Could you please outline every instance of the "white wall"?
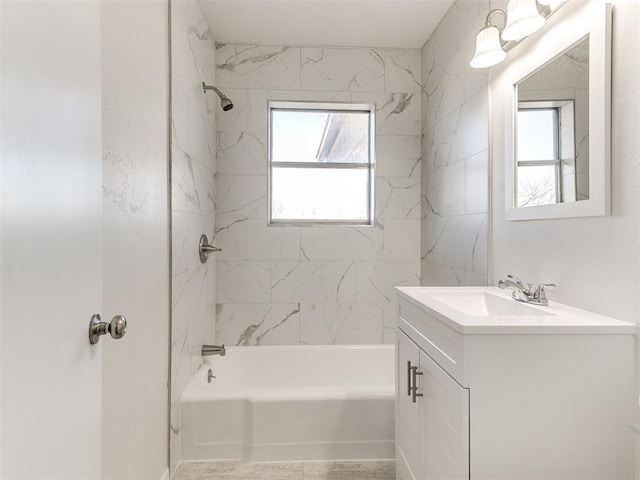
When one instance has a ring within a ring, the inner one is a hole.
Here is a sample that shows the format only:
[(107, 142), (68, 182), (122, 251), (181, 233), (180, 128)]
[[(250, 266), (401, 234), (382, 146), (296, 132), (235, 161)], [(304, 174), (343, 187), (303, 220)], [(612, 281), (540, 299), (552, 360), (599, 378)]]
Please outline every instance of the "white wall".
[[(548, 298), (581, 308), (637, 323), (639, 310), (640, 244), (640, 137), (638, 127), (640, 123), (640, 63), (638, 59), (638, 46), (640, 42), (640, 4), (635, 0), (617, 0), (613, 10), (611, 132), (611, 196), (612, 216), (603, 217), (507, 222), (505, 216), (503, 146), (504, 125), (501, 116), (497, 114), (501, 100), (499, 92), (492, 92), (493, 103), (496, 107), (492, 115), (492, 215), (493, 219), (492, 234), (493, 279), (497, 280), (512, 272), (528, 282), (555, 282), (559, 288), (548, 291)], [(526, 50), (517, 47), (508, 55), (526, 55)], [(572, 8), (578, 5), (570, 3), (561, 8)]]
[[(393, 341), (396, 317), (394, 284), (419, 285), (420, 171), (420, 51), (414, 50), (264, 46), (228, 44), (217, 46), (216, 84), (234, 102), (235, 108), (227, 112), (217, 111), (218, 125), (216, 211), (216, 245), (224, 249), (217, 256), (217, 300), (216, 337), (218, 342), (233, 345), (300, 344), (373, 344)], [(267, 227), (267, 100), (295, 100), (376, 103), (376, 144), (375, 227)]]
[[(492, 173), (493, 177), (492, 204), (493, 225), (492, 232), (493, 279), (497, 280), (512, 272), (528, 282), (555, 282), (559, 287), (548, 292), (549, 298), (582, 308), (637, 323), (639, 302), (639, 222), (640, 174), (638, 167), (640, 148), (638, 129), (640, 122), (640, 74), (637, 47), (640, 43), (640, 4), (634, 0), (620, 0), (615, 3), (613, 16), (612, 95), (612, 216), (604, 217), (509, 222), (505, 221), (503, 147), (504, 129), (503, 118), (496, 109), (492, 115)], [(525, 55), (524, 43), (512, 51), (508, 55)], [(502, 92), (493, 91), (494, 104), (500, 104)], [(573, 8), (571, 2), (562, 8)]]
[(421, 268), (423, 285), (486, 285), (488, 270), (487, 256), (489, 219), (488, 92), (488, 71), (473, 69), (468, 65), (474, 51), (476, 34), (483, 26), (489, 7), (489, 0), (474, 1), (458, 0), (449, 10), (422, 49), (422, 211), (421, 234)]
[(168, 155), (168, 4), (166, 0), (144, 1), (113, 0), (101, 3), (103, 178), (103, 246), (104, 252), (103, 319), (109, 321), (114, 314), (125, 314), (128, 320), (127, 335), (119, 341), (102, 340), (103, 358), (102, 478), (159, 479), (168, 466), (168, 446), (169, 304)]
[(214, 201), (215, 185), (214, 169), (216, 128), (215, 106), (219, 100), (213, 92), (202, 92), (201, 83), (213, 84), (215, 80), (215, 40), (196, 0), (173, 0), (171, 4), (171, 109), (171, 206), (172, 240), (172, 324), (171, 357), (171, 424), (170, 428), (171, 460), (171, 472), (179, 461), (179, 398), (202, 362), (200, 351), (202, 344), (214, 342), (216, 262), (215, 257), (201, 265), (198, 254), (198, 243), (201, 234), (207, 234), (210, 239), (214, 236), (215, 205)]

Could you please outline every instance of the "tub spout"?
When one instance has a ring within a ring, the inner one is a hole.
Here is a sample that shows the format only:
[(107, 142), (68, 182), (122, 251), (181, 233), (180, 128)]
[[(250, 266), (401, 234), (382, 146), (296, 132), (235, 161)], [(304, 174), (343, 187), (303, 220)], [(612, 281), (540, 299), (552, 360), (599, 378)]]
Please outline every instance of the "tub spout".
[(202, 356), (209, 356), (216, 355), (225, 356), (226, 354), (225, 347), (224, 345), (220, 346), (216, 345), (203, 345), (202, 348), (201, 352)]

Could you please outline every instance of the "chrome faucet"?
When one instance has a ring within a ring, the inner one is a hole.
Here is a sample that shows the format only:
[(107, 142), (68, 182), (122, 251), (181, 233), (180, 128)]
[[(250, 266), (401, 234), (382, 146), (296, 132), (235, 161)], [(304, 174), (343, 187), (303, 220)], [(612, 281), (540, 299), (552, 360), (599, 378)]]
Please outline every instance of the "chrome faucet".
[(507, 279), (503, 279), (498, 282), (498, 287), (502, 289), (510, 288), (513, 292), (512, 293), (512, 298), (516, 299), (516, 300), (528, 303), (530, 296), (530, 288), (526, 288), (522, 282), (519, 278), (509, 274)]
[(209, 356), (216, 355), (225, 356), (226, 352), (224, 344), (222, 346), (214, 345), (203, 345), (201, 351), (202, 356)]
[(544, 306), (548, 306), (548, 300), (546, 296), (546, 292), (545, 287), (554, 287), (557, 285), (550, 283), (545, 283), (539, 284), (534, 290), (533, 284), (529, 283), (525, 286), (519, 278), (509, 274), (506, 279), (503, 279), (498, 282), (498, 287), (502, 289), (510, 288), (512, 291), (512, 298), (518, 301)]

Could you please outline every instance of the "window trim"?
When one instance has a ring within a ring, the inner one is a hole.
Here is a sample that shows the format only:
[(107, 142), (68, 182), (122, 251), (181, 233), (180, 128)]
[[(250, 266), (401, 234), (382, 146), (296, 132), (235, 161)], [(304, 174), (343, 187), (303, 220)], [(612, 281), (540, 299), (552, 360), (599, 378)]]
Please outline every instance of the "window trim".
[[(375, 166), (376, 162), (375, 147), (375, 103), (367, 103), (307, 101), (281, 101), (269, 100), (267, 107), (267, 221), (267, 226), (355, 226), (366, 227), (375, 225)], [(368, 114), (369, 163), (328, 162), (272, 162), (272, 122), (274, 110), (303, 112), (322, 111), (334, 113), (346, 113), (359, 112)], [(369, 171), (367, 186), (367, 192), (368, 210), (366, 219), (281, 219), (272, 219), (272, 170), (274, 166), (280, 168), (294, 168), (317, 169), (322, 168), (365, 169)]]

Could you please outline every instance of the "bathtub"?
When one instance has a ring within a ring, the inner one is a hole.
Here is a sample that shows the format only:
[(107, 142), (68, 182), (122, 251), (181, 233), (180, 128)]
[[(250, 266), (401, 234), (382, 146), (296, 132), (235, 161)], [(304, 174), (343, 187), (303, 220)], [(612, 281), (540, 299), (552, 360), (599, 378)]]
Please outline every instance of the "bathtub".
[[(208, 366), (201, 368), (183, 394), (180, 406), (180, 452), (182, 461), (236, 459), (254, 462), (371, 459), (395, 459), (394, 400), (395, 396), (394, 345), (371, 346), (288, 346), (228, 347), (226, 356), (207, 357)], [(216, 377), (208, 384), (207, 377), (209, 367)]]

